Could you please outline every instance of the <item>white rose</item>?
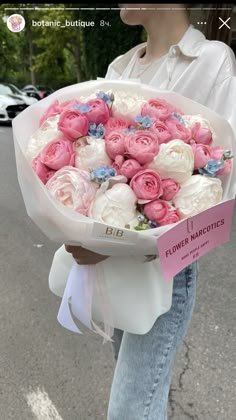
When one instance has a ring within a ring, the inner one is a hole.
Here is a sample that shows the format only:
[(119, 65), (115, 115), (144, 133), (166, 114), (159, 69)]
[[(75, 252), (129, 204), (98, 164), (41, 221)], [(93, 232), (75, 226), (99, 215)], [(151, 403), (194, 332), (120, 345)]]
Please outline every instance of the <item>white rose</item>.
[(185, 114), (187, 115), (182, 115), (186, 128), (190, 129), (194, 128), (193, 127), (196, 123), (200, 123), (201, 127), (210, 130), (212, 134), (213, 142), (217, 141), (217, 137), (209, 121), (201, 116), (202, 115), (189, 115)]
[(175, 181), (179, 183), (183, 183), (192, 176), (193, 171), (194, 167), (194, 155), (191, 146), (183, 142), (182, 140), (177, 139), (160, 145), (160, 149), (157, 155), (149, 165), (148, 167), (156, 171), (160, 175), (162, 179), (171, 178)]
[(90, 217), (104, 223), (118, 227), (124, 227), (129, 224), (131, 228), (138, 224), (138, 218), (137, 220), (138, 213), (136, 209), (137, 198), (133, 191), (127, 184), (122, 183), (118, 183), (114, 185), (113, 184), (112, 188), (106, 190), (100, 189), (97, 192), (96, 197), (91, 206), (89, 212), (89, 217)]
[(81, 169), (88, 170), (89, 168), (94, 169), (98, 168), (100, 166), (104, 166), (111, 165), (112, 161), (107, 154), (105, 150), (105, 141), (102, 139), (98, 139), (95, 137), (82, 137), (75, 142), (75, 153), (76, 151), (75, 160), (75, 167)]
[(56, 115), (47, 119), (42, 125), (30, 138), (27, 148), (26, 155), (30, 162), (31, 161), (40, 153), (47, 143), (57, 138), (63, 137), (63, 135), (57, 128), (60, 115)]
[(185, 183), (181, 185), (181, 188), (178, 193), (174, 196), (173, 201), (175, 206), (178, 210), (179, 214), (181, 218), (190, 217), (195, 215), (213, 206), (222, 201), (223, 191), (220, 179), (206, 176), (198, 175), (194, 175), (189, 179)]
[(121, 92), (116, 92), (114, 95), (114, 101), (112, 107), (112, 116), (119, 118), (125, 118), (130, 124), (134, 123), (133, 118), (140, 114), (141, 114), (141, 110), (142, 106), (146, 101), (143, 97), (135, 94), (130, 95), (125, 92), (119, 91)]

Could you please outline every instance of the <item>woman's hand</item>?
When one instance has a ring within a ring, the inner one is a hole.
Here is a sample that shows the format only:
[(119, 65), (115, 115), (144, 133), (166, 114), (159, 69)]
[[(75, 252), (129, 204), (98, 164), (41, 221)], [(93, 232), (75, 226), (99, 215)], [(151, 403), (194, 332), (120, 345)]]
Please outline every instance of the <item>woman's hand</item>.
[(79, 246), (75, 246), (67, 245), (65, 243), (65, 248), (67, 252), (71, 253), (76, 262), (81, 265), (91, 265), (96, 264), (110, 257), (102, 255), (101, 255), (88, 250), (84, 248)]

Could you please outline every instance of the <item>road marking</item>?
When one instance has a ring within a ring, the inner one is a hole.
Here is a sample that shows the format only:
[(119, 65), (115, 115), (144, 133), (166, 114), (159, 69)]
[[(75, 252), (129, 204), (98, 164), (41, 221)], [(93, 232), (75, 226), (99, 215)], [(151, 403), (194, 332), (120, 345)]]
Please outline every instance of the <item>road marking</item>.
[(30, 407), (37, 420), (63, 420), (61, 416), (59, 414), (56, 408), (53, 404), (48, 395), (44, 389), (37, 388), (37, 390), (33, 392), (28, 393), (26, 396), (28, 406)]

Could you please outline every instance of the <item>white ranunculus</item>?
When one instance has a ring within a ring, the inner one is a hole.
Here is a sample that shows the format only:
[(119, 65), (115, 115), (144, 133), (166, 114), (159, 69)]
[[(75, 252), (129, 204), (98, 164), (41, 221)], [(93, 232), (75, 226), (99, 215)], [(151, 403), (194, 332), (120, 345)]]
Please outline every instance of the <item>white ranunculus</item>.
[(30, 162), (31, 161), (40, 153), (45, 146), (47, 144), (52, 140), (62, 137), (63, 137), (63, 135), (57, 128), (60, 115), (56, 115), (47, 119), (42, 125), (30, 138), (27, 148), (26, 155)]
[(194, 128), (193, 127), (196, 123), (200, 123), (201, 127), (204, 128), (211, 130), (213, 141), (214, 143), (217, 139), (216, 133), (214, 131), (209, 121), (201, 116), (202, 115), (191, 115), (185, 114), (187, 115), (182, 115), (186, 128), (190, 129)]
[(137, 198), (133, 191), (127, 184), (122, 183), (118, 183), (114, 185), (113, 184), (112, 188), (106, 190), (100, 189), (97, 192), (96, 197), (91, 205), (89, 212), (89, 217), (104, 223), (118, 227), (122, 228), (129, 224), (131, 228), (139, 224), (138, 219), (137, 220), (138, 213), (136, 209)]
[(179, 183), (183, 183), (192, 176), (193, 171), (194, 167), (194, 156), (193, 151), (191, 146), (178, 139), (176, 139), (167, 143), (163, 143), (160, 145), (160, 149), (157, 155), (149, 165), (148, 167), (156, 171), (160, 175), (162, 179), (170, 178)]
[(104, 166), (111, 165), (112, 161), (107, 154), (105, 150), (105, 141), (102, 139), (94, 137), (82, 137), (75, 142), (75, 153), (76, 151), (75, 160), (75, 167), (80, 169), (89, 170), (89, 168), (94, 169), (98, 168), (100, 166)]
[(215, 178), (206, 176), (198, 175), (194, 175), (180, 186), (181, 188), (178, 193), (174, 196), (173, 201), (175, 206), (178, 210), (179, 215), (183, 218), (193, 216), (221, 202), (223, 195), (223, 191), (221, 181), (219, 178)]
[(114, 94), (114, 99), (115, 97), (112, 107), (112, 116), (119, 118), (123, 118), (127, 120), (130, 124), (134, 123), (133, 118), (140, 114), (141, 114), (141, 109), (143, 104), (147, 102), (142, 96), (135, 94), (130, 95), (130, 94), (125, 92), (119, 91)]

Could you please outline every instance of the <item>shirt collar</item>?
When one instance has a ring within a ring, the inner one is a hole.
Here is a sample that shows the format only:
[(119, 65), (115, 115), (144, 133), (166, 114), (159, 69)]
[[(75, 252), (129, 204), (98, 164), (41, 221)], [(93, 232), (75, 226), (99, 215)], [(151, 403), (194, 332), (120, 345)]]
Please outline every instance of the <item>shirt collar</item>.
[(202, 42), (206, 39), (204, 34), (198, 30), (194, 28), (195, 27), (191, 24), (190, 24), (187, 30), (181, 39), (178, 44), (172, 45), (169, 50), (169, 54), (170, 56), (177, 55), (178, 52), (180, 52), (184, 55), (188, 57), (194, 58), (199, 56), (201, 48)]
[[(200, 55), (201, 47), (204, 40), (206, 39), (204, 35), (191, 24), (190, 24), (187, 30), (178, 44), (171, 46), (168, 53), (168, 57), (173, 57), (179, 55), (180, 51), (184, 55), (191, 58), (195, 58)], [(138, 51), (146, 46), (146, 42), (138, 45), (127, 52), (121, 56), (117, 57), (111, 64), (111, 68), (119, 74), (121, 74), (126, 66), (129, 65), (130, 61)]]

